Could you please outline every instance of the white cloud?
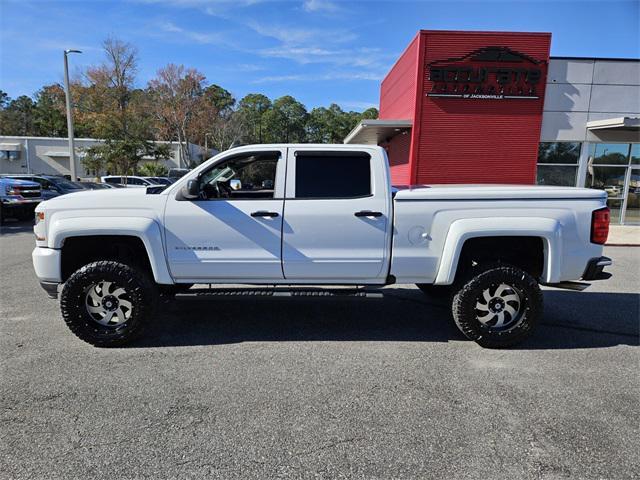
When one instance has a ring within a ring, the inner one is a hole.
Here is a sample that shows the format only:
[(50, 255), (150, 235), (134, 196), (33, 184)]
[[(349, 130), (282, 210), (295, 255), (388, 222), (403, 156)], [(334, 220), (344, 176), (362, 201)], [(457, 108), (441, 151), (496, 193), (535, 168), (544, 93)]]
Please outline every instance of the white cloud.
[(339, 8), (335, 3), (328, 0), (305, 0), (303, 3), (303, 9), (308, 12), (336, 12)]
[(342, 30), (320, 29), (298, 28), (287, 26), (268, 24), (262, 24), (254, 20), (255, 21), (248, 21), (246, 25), (260, 35), (275, 39), (286, 45), (328, 44), (336, 44), (350, 42), (356, 39), (358, 36), (351, 32)]
[(254, 80), (250, 83), (259, 84), (265, 83), (296, 82), (308, 82), (327, 81), (342, 80), (351, 81), (355, 80), (380, 81), (384, 75), (382, 72), (363, 72), (354, 71), (350, 72), (334, 72), (314, 74), (295, 74), (285, 75), (265, 76)]
[(264, 49), (257, 51), (262, 56), (267, 57), (288, 59), (303, 65), (317, 63), (324, 63), (339, 66), (343, 66), (358, 67), (364, 69), (374, 69), (387, 68), (393, 57), (389, 54), (384, 52), (379, 49), (367, 48), (339, 49), (331, 49), (316, 47), (295, 47), (283, 45), (282, 46)]
[(372, 108), (379, 108), (377, 103), (362, 101), (335, 101), (331, 103), (336, 103), (346, 110), (350, 109), (354, 109), (363, 111)]
[(165, 32), (176, 35), (180, 39), (188, 39), (199, 44), (225, 44), (226, 42), (223, 36), (217, 33), (201, 33), (183, 29), (171, 22), (162, 22), (159, 26), (160, 29)]

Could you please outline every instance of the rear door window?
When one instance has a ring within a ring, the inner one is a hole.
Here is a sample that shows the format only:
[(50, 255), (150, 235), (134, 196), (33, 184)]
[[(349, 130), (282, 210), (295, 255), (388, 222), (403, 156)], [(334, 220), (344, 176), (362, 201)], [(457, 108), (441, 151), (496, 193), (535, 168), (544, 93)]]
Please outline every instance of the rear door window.
[(371, 160), (369, 154), (356, 152), (352, 153), (336, 152), (298, 152), (296, 159), (295, 197), (311, 199), (316, 198), (320, 199), (333, 198), (360, 198), (372, 195), (371, 180)]

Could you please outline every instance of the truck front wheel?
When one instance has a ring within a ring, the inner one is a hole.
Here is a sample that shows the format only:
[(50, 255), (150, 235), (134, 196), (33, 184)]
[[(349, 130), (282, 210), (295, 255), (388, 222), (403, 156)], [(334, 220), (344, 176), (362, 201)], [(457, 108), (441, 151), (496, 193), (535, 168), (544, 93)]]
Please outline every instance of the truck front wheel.
[(537, 281), (528, 273), (518, 268), (507, 265), (495, 265), (481, 270), (459, 286), (453, 298), (452, 311), (454, 320), (459, 329), (466, 337), (487, 348), (499, 348), (511, 346), (521, 342), (531, 334), (542, 313), (543, 296)]
[(81, 340), (98, 347), (110, 347), (123, 345), (140, 336), (154, 312), (157, 300), (157, 290), (149, 275), (140, 270), (116, 261), (97, 261), (84, 266), (71, 275), (65, 283), (62, 291), (60, 304), (63, 318), (70, 330)]

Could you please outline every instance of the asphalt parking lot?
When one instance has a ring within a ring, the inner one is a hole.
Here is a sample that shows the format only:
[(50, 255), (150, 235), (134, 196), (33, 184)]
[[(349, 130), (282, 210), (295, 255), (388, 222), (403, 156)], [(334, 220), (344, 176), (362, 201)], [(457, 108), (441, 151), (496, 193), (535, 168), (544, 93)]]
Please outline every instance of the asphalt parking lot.
[(0, 478), (323, 478), (546, 479), (571, 478), (640, 478), (640, 360), (639, 337), (640, 247), (608, 247), (604, 253), (614, 259), (613, 278), (581, 292), (547, 290), (544, 321), (532, 340), (513, 350), (485, 350), (462, 338), (448, 319), (447, 309), (408, 284), (389, 289), (384, 299), (219, 297), (207, 303), (183, 301), (164, 305), (151, 332), (131, 348), (96, 349), (76, 339), (61, 321), (57, 301), (49, 300), (37, 284), (31, 265), (32, 233), (28, 224), (12, 223), (3, 228), (0, 243), (2, 282), (0, 301)]

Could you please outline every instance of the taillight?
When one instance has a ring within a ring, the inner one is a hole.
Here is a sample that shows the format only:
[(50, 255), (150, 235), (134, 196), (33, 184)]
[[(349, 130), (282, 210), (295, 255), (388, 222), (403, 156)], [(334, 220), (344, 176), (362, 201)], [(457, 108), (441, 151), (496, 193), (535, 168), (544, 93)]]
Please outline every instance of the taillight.
[(591, 242), (598, 244), (605, 244), (608, 237), (610, 218), (610, 211), (608, 207), (602, 208), (592, 212), (591, 233)]

